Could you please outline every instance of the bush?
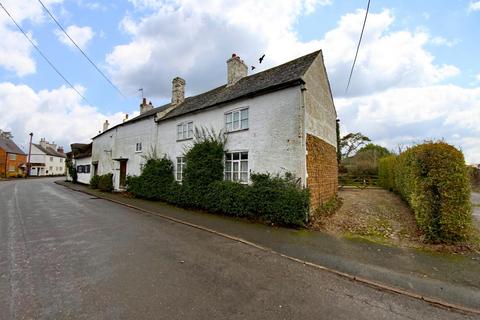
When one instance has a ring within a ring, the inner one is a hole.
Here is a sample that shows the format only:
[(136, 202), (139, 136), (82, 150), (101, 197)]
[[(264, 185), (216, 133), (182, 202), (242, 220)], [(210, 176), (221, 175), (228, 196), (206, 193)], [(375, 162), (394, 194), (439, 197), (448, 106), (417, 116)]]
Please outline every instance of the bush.
[(396, 157), (388, 157), (380, 161), (380, 179), (382, 186), (398, 193), (407, 201), (414, 212), (417, 223), (429, 240), (450, 243), (465, 240), (469, 237), (472, 220), (470, 198), (470, 188), (467, 170), (462, 153), (453, 147), (443, 142), (426, 143), (411, 148)]
[(99, 177), (98, 184), (98, 188), (102, 191), (108, 192), (112, 192), (114, 188), (113, 187), (113, 174), (111, 173), (103, 175), (101, 175)]
[(148, 160), (140, 176), (127, 178), (127, 190), (137, 197), (155, 200), (160, 200), (183, 207), (204, 209), (214, 213), (219, 213), (231, 216), (253, 218), (264, 220), (280, 225), (303, 226), (309, 207), (309, 190), (299, 187), (291, 175), (273, 177), (267, 174), (251, 174), (252, 184), (246, 185), (229, 181), (223, 181), (223, 143), (209, 139), (197, 141), (186, 155), (187, 160), (184, 175), (184, 183), (180, 184), (174, 180), (172, 162), (167, 158)]
[(99, 175), (95, 175), (91, 177), (89, 185), (90, 185), (90, 187), (94, 189), (98, 189), (99, 185), (100, 176)]

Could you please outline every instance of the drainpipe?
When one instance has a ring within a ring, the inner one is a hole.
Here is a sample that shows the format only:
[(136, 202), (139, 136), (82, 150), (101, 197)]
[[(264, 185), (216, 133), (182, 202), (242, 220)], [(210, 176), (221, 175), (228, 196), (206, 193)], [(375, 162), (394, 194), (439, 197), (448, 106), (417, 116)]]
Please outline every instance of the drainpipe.
[[(304, 181), (304, 187), (308, 187), (307, 182), (307, 174), (308, 176), (307, 167), (307, 159), (306, 138), (306, 114), (305, 97), (305, 93), (307, 89), (304, 83), (300, 87), (300, 93), (301, 91), (300, 99), (300, 103), (302, 110), (303, 114), (302, 115), (302, 137), (303, 155), (303, 159)], [(307, 212), (305, 218), (305, 222), (308, 223), (309, 219), (309, 212)]]
[(31, 150), (33, 134), (32, 132), (28, 135), (30, 135), (29, 149), (27, 165), (27, 173), (25, 177), (26, 178), (30, 176), (31, 166)]

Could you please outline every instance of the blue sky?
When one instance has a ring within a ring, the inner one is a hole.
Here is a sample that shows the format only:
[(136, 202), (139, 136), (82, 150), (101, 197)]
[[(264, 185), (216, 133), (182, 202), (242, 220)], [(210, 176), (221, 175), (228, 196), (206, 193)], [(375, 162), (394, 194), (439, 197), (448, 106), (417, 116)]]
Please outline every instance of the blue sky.
[(145, 95), (157, 106), (170, 100), (171, 79), (178, 75), (187, 80), (187, 95), (193, 95), (226, 83), (226, 59), (235, 51), (249, 64), (253, 64), (261, 53), (266, 53), (265, 64), (256, 70), (260, 71), (318, 49), (323, 50), (343, 133), (361, 131), (378, 143), (394, 149), (427, 139), (443, 139), (463, 150), (469, 163), (480, 162), (480, 66), (476, 61), (480, 53), (480, 45), (476, 33), (480, 26), (480, 1), (461, 0), (443, 1), (372, 1), (363, 43), (349, 93), (344, 92), (367, 1), (309, 0), (281, 0), (273, 2), (244, 1), (142, 0), (120, 1), (70, 0), (44, 0), (45, 4), (97, 64), (126, 95), (126, 99), (119, 95), (68, 42), (63, 41), (55, 24), (42, 9), (37, 0), (0, 0), (63, 74), (83, 92), (88, 102), (81, 100), (28, 44), (4, 13), (0, 10), (0, 38), (6, 39), (0, 47), (0, 129), (12, 131), (19, 144), (25, 145), (30, 131), (34, 132), (37, 139), (44, 137), (66, 146), (73, 142), (85, 142), (97, 132), (106, 118), (112, 123), (120, 122), (126, 113), (135, 116), (140, 100), (138, 88), (144, 88)]

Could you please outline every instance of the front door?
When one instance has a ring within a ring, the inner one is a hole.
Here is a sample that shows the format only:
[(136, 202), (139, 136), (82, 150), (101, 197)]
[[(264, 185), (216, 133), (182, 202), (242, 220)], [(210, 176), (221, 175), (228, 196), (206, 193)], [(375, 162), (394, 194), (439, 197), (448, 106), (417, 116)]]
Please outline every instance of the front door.
[(125, 188), (126, 180), (127, 162), (128, 161), (120, 161), (120, 173), (119, 188), (121, 189)]

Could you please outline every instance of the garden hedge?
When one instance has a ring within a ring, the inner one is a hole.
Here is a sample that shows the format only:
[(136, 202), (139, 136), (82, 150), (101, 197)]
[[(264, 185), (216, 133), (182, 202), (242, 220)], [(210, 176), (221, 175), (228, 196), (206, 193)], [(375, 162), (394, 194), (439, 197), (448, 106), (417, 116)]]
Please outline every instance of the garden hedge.
[(379, 165), (379, 174), (380, 184), (385, 188), (397, 192), (406, 200), (414, 212), (417, 223), (430, 241), (452, 243), (465, 240), (469, 237), (472, 223), (472, 212), (470, 200), (470, 187), (468, 175), (463, 155), (459, 150), (443, 142), (431, 142), (418, 145), (409, 149), (397, 156), (392, 156), (381, 159)]
[(308, 190), (298, 186), (290, 176), (283, 177), (273, 176), (266, 174), (251, 174), (252, 185), (246, 185), (229, 181), (223, 181), (223, 144), (211, 139), (205, 139), (196, 143), (186, 154), (186, 164), (183, 185), (174, 180), (173, 169), (173, 163), (168, 158), (148, 160), (145, 165), (141, 175), (127, 178), (127, 191), (131, 192), (136, 197), (163, 201), (183, 207), (203, 209), (212, 212), (237, 217), (244, 217), (271, 222), (279, 225), (296, 226), (303, 226), (309, 209), (309, 195)]

